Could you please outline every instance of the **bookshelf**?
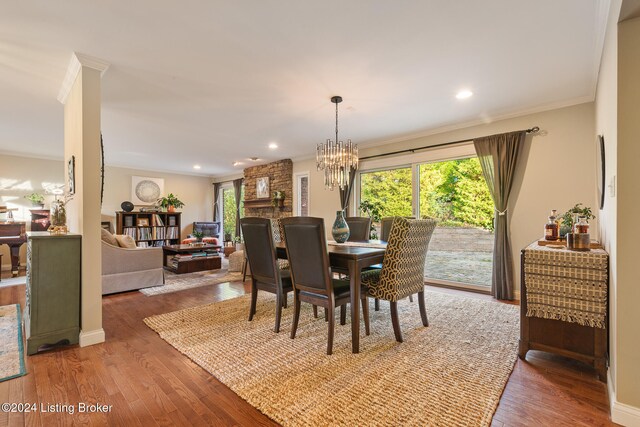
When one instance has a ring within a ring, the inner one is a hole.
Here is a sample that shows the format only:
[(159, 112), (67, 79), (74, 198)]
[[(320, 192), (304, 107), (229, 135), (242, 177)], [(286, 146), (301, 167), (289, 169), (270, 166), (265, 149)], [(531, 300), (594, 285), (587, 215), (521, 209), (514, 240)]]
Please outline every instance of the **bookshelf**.
[(129, 235), (134, 238), (138, 247), (147, 247), (180, 244), (181, 240), (181, 212), (142, 212), (136, 211), (128, 212), (120, 211), (116, 213), (116, 234), (124, 234)]

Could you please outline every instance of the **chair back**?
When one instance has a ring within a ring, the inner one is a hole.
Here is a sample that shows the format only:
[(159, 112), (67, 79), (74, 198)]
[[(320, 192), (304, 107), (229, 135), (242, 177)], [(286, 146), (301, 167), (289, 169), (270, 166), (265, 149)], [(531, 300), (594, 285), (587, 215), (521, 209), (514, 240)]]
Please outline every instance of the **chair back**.
[(295, 288), (301, 291), (311, 292), (329, 296), (333, 291), (333, 286), (330, 274), (329, 260), (325, 235), (324, 220), (320, 218), (306, 217), (290, 217), (281, 219), (286, 241), (286, 249), (290, 267), (292, 279)]
[(249, 262), (252, 275), (257, 281), (267, 283), (279, 283), (280, 278), (277, 266), (276, 255), (272, 234), (271, 223), (269, 219), (250, 217), (240, 218), (245, 247), (245, 254)]
[(284, 235), (282, 228), (281, 218), (273, 218), (269, 221), (271, 221), (272, 230), (273, 234), (273, 239), (275, 243), (283, 243), (285, 242)]
[[(394, 220), (397, 217), (386, 217), (381, 219), (381, 227), (380, 240), (387, 242), (388, 242), (389, 238), (389, 234), (391, 230), (392, 224)], [(414, 219), (414, 217), (410, 216), (409, 217), (405, 217), (405, 218), (410, 219)]]
[(193, 231), (202, 232), (204, 237), (219, 237), (220, 227), (220, 222), (193, 222)]
[(350, 233), (348, 241), (365, 241), (369, 240), (370, 227), (371, 223), (371, 218), (367, 217), (347, 217), (346, 222), (348, 225)]
[(385, 294), (383, 298), (391, 301), (395, 301), (424, 290), (424, 268), (429, 242), (437, 222), (433, 219), (411, 219), (396, 217), (393, 221), (380, 275), (380, 288)]

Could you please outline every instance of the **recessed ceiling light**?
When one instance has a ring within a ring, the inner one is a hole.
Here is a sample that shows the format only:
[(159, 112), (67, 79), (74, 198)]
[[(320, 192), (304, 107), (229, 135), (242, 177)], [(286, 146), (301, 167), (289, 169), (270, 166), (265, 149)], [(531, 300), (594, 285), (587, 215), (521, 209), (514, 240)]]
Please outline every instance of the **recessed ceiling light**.
[(273, 150), (278, 148), (278, 145), (275, 143), (273, 142), (268, 145), (268, 148)]
[(202, 168), (201, 167), (200, 165), (194, 165), (193, 168), (194, 169), (198, 170)]
[(242, 164), (242, 163), (238, 161), (234, 161), (236, 162), (233, 162), (233, 166), (238, 166)]
[(456, 98), (459, 99), (465, 99), (470, 97), (474, 94), (471, 91), (467, 90), (462, 90), (456, 94)]

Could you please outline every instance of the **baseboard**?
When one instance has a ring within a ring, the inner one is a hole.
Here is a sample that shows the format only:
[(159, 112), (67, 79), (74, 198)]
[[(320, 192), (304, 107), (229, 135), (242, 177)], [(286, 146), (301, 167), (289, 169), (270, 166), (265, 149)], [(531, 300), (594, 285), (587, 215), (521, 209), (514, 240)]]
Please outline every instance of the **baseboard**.
[(103, 328), (86, 332), (81, 330), (79, 338), (79, 343), (80, 347), (84, 347), (101, 343), (105, 342), (105, 334)]
[(616, 423), (624, 426), (631, 427), (640, 426), (640, 409), (617, 401), (615, 392), (613, 389), (613, 382), (611, 376), (611, 370), (608, 370), (607, 379), (607, 385), (609, 397), (611, 420)]

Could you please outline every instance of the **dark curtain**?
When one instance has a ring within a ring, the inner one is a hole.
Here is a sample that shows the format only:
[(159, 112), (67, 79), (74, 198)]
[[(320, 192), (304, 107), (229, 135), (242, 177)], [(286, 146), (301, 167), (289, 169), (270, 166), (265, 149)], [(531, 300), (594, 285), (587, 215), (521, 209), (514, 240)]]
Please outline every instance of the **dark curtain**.
[(238, 178), (240, 179), (233, 180), (234, 195), (235, 197), (236, 213), (235, 236), (237, 237), (241, 236), (240, 215), (241, 190), (243, 182), (243, 178)]
[(357, 169), (358, 168), (350, 167), (349, 176), (349, 181), (348, 185), (344, 188), (339, 189), (340, 195), (341, 209), (347, 213), (348, 211), (349, 202), (352, 191), (354, 181)]
[(214, 183), (213, 186), (213, 221), (216, 222), (221, 221), (220, 215), (219, 198), (221, 183)]
[(495, 241), (494, 246), (492, 280), (492, 294), (495, 298), (503, 300), (514, 300), (514, 280), (513, 263), (508, 226), (508, 202), (517, 163), (526, 135), (526, 130), (502, 134), (489, 136), (475, 139), (474, 144), (482, 169), (484, 177), (495, 205), (494, 234)]

